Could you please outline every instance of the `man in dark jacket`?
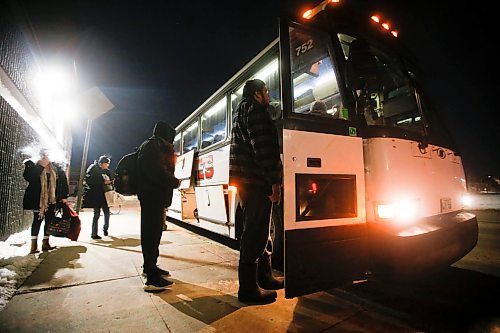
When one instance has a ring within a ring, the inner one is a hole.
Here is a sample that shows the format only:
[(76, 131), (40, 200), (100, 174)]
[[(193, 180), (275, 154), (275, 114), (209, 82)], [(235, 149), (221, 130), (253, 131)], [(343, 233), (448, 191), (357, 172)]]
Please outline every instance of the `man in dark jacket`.
[(272, 204), (280, 201), (281, 191), (280, 187), (282, 170), (277, 132), (268, 112), (269, 100), (268, 89), (263, 81), (256, 79), (245, 82), (243, 93), (243, 99), (239, 104), (233, 119), (232, 138), (230, 150), (230, 183), (237, 187), (240, 202), (243, 212), (243, 229), (240, 240), (240, 257), (238, 273), (239, 283), (238, 299), (243, 302), (262, 303), (273, 302), (277, 296), (275, 290), (283, 288), (283, 279), (273, 278), (270, 256), (266, 250), (269, 240), (270, 216)]
[(108, 237), (108, 232), (110, 217), (110, 212), (105, 195), (105, 192), (112, 190), (112, 176), (110, 170), (109, 171), (110, 158), (103, 155), (88, 168), (86, 176), (86, 182), (88, 189), (85, 194), (84, 202), (86, 207), (94, 208), (94, 212), (91, 235), (91, 239), (102, 239), (98, 234), (98, 221), (101, 209), (102, 209), (104, 216), (103, 235)]
[(145, 291), (165, 289), (174, 283), (161, 276), (168, 276), (170, 272), (157, 267), (157, 261), (164, 220), (165, 208), (171, 205), (173, 189), (179, 187), (179, 180), (174, 176), (175, 160), (175, 155), (172, 142), (175, 136), (175, 129), (165, 122), (161, 121), (156, 123), (153, 131), (154, 135), (141, 144), (138, 151), (138, 196), (141, 207), (141, 243), (144, 261), (143, 272), (147, 277)]

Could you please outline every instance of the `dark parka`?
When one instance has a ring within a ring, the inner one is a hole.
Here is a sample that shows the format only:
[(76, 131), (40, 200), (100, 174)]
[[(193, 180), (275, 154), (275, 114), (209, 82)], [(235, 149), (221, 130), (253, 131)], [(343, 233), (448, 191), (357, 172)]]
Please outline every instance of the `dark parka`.
[(173, 142), (175, 134), (175, 130), (166, 123), (158, 122), (154, 130), (154, 135), (141, 144), (138, 151), (138, 196), (140, 200), (147, 200), (150, 196), (165, 202), (165, 207), (170, 206), (172, 201), (173, 189), (178, 186), (178, 181), (174, 174), (176, 156), (173, 147)]
[[(26, 210), (38, 210), (40, 206), (41, 184), (40, 177), (44, 169), (44, 167), (29, 160), (24, 163), (25, 167), (23, 175), (24, 179), (29, 183), (25, 191), (23, 201), (23, 208)], [(54, 163), (51, 164), (55, 170), (57, 176), (56, 183), (56, 198), (58, 202), (62, 199), (66, 199), (69, 195), (68, 183), (66, 175), (60, 166)]]
[(87, 186), (84, 197), (84, 207), (93, 208), (99, 208), (107, 205), (107, 204), (104, 192), (104, 180), (103, 175), (107, 175), (112, 180), (111, 173), (108, 169), (101, 169), (97, 161), (88, 167), (85, 179)]

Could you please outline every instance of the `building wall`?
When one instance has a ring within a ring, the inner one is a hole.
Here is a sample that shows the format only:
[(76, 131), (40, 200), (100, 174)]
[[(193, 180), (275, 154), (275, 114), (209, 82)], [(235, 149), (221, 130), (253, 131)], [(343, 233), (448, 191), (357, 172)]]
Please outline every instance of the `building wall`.
[[(22, 199), (27, 183), (22, 176), (24, 168), (23, 161), (30, 156), (23, 153), (23, 149), (29, 146), (33, 147), (43, 145), (48, 141), (56, 142), (56, 136), (40, 115), (40, 106), (33, 83), (34, 74), (40, 68), (40, 63), (37, 59), (37, 46), (33, 43), (32, 33), (25, 22), (22, 12), (13, 4), (16, 2), (0, 1), (0, 240), (5, 238), (14, 233), (24, 230), (30, 226), (32, 218), (32, 212), (24, 212), (22, 208)], [(66, 129), (62, 143), (58, 144), (69, 160), (71, 144), (71, 132)]]

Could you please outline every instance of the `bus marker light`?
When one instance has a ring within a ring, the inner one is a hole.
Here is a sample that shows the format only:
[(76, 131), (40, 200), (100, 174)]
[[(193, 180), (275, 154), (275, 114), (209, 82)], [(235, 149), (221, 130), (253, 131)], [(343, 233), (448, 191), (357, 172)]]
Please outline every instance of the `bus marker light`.
[(312, 10), (310, 9), (306, 11), (305, 11), (303, 15), (301, 16), (306, 19), (310, 19), (312, 16)]
[(230, 185), (229, 187), (228, 185), (228, 190), (235, 193), (237, 192), (237, 187), (232, 185)]
[(311, 183), (310, 193), (315, 194), (317, 193), (318, 188), (317, 183), (313, 182), (314, 183)]
[(328, 2), (333, 3), (338, 3), (341, 1), (339, 0), (331, 0)]
[(395, 37), (398, 37), (398, 31), (394, 30), (392, 32), (391, 30), (391, 34)]
[(371, 19), (375, 22), (378, 23), (380, 22), (380, 18), (378, 16), (374, 15), (370, 17), (372, 18)]
[(389, 30), (390, 29), (390, 25), (387, 23), (383, 23), (382, 26), (384, 29)]

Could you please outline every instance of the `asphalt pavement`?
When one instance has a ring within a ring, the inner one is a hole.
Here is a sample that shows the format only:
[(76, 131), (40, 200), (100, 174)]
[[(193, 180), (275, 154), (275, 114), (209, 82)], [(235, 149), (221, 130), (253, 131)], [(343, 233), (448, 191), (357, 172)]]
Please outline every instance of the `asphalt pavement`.
[[(175, 285), (161, 293), (148, 293), (143, 290), (145, 281), (141, 274), (142, 257), (140, 242), (140, 212), (136, 205), (124, 207), (119, 214), (111, 216), (109, 235), (101, 240), (91, 240), (90, 235), (92, 216), (91, 210), (81, 212), (82, 230), (78, 242), (73, 242), (68, 239), (51, 237), (51, 243), (58, 247), (54, 250), (40, 254), (43, 260), (39, 266), (25, 282), (0, 314), (0, 332), (7, 332), (255, 332), (416, 332), (412, 328), (399, 321), (356, 302), (331, 293), (322, 292), (292, 299), (285, 299), (283, 291), (279, 291), (277, 302), (268, 305), (250, 306), (237, 301), (238, 280), (237, 276), (238, 252), (173, 224), (163, 233), (160, 246), (159, 266), (170, 271)], [(103, 220), (102, 216), (99, 224), (102, 229)]]

